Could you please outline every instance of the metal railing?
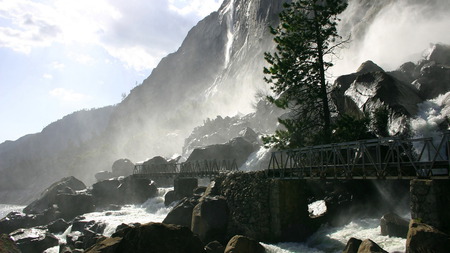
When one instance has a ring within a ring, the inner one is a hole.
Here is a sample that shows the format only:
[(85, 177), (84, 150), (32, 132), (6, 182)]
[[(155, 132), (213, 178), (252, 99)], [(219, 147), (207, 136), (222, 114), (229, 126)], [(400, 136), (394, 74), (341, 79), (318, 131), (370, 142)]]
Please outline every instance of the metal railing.
[(172, 177), (176, 176), (185, 177), (211, 177), (216, 176), (222, 173), (239, 170), (236, 161), (237, 160), (224, 160), (220, 161), (214, 160), (197, 160), (199, 161), (194, 161), (179, 163), (153, 164), (136, 164), (133, 173), (133, 175), (141, 177)]
[(437, 176), (449, 177), (450, 162), (449, 158), (450, 132), (448, 131), (438, 138), (431, 138), (403, 139), (395, 137), (366, 140), (359, 141), (307, 147), (298, 149), (277, 151), (272, 153), (267, 172), (270, 177), (293, 178), (344, 178), (348, 179), (355, 178), (376, 178), (380, 179), (391, 178), (403, 178), (414, 177), (427, 178)]

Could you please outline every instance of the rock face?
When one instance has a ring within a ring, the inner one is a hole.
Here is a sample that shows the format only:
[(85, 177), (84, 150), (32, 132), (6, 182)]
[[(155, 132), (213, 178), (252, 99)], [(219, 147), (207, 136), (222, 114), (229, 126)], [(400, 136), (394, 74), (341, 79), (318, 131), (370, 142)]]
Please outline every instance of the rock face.
[(14, 241), (6, 234), (0, 234), (0, 252), (3, 253), (21, 253)]
[(102, 234), (105, 230), (106, 224), (101, 222), (89, 221), (75, 219), (72, 224), (72, 228), (70, 233), (66, 235), (66, 243), (61, 246), (69, 250), (81, 250), (79, 251), (85, 250), (105, 238)]
[(364, 241), (354, 238), (350, 238), (346, 246), (343, 251), (343, 253), (388, 253), (388, 252), (384, 250), (378, 245), (376, 243), (369, 239), (364, 240)]
[(37, 223), (36, 218), (34, 215), (29, 215), (19, 212), (11, 212), (6, 216), (2, 219), (0, 221), (0, 234), (8, 234), (15, 230), (19, 229), (20, 228), (27, 228), (38, 225), (38, 221)]
[(47, 225), (47, 228), (49, 232), (55, 234), (64, 232), (69, 226), (70, 224), (65, 221), (65, 220), (61, 218), (52, 222)]
[(416, 179), (410, 181), (411, 209), (411, 219), (419, 219), (423, 222), (432, 226), (446, 233), (450, 233), (450, 214), (448, 211), (450, 208), (450, 196), (447, 194), (450, 190), (450, 180), (424, 180)]
[(384, 235), (399, 237), (406, 238), (407, 236), (408, 231), (409, 227), (409, 222), (401, 217), (394, 213), (388, 213), (390, 214), (383, 215), (380, 221), (381, 234)]
[(244, 236), (239, 235), (235, 235), (237, 236), (232, 237), (226, 246), (224, 253), (262, 253), (266, 252), (264, 248), (261, 244), (255, 240)]
[(191, 228), (192, 220), (192, 215), (194, 208), (199, 202), (199, 197), (193, 197), (189, 198), (185, 198), (183, 199), (175, 206), (172, 209), (167, 215), (163, 221), (162, 223), (167, 224), (171, 224), (183, 226), (190, 228)]
[(115, 177), (124, 176), (129, 176), (133, 174), (134, 167), (134, 163), (131, 160), (127, 159), (120, 159), (116, 161), (115, 161), (112, 166), (112, 173)]
[(41, 213), (48, 208), (54, 204), (56, 200), (56, 196), (60, 193), (74, 193), (74, 191), (78, 191), (86, 189), (86, 187), (84, 183), (74, 177), (66, 177), (57, 182), (53, 184), (49, 187), (42, 193), (40, 198), (34, 201), (23, 209), (24, 213), (31, 214), (36, 214)]
[(345, 249), (344, 247), (343, 253), (358, 253), (359, 246), (361, 245), (362, 241), (363, 240), (358, 239), (351, 237), (353, 238), (350, 238), (346, 245)]
[(157, 192), (157, 188), (149, 179), (139, 178), (130, 176), (121, 180), (117, 179), (112, 179), (99, 182), (95, 183), (92, 187), (92, 194), (94, 197), (95, 203), (100, 206), (103, 206), (111, 204), (137, 204), (145, 202), (148, 199), (156, 196)]
[(447, 234), (445, 234), (429, 225), (419, 222), (416, 220), (411, 220), (409, 226), (409, 230), (406, 243), (406, 253), (432, 252), (450, 252), (450, 236)]
[(95, 174), (95, 178), (97, 182), (107, 180), (114, 177), (112, 173), (108, 171), (101, 171)]
[(212, 145), (202, 148), (195, 149), (191, 154), (187, 160), (187, 162), (201, 161), (206, 160), (216, 160), (220, 162), (224, 160), (234, 160), (235, 158), (238, 167), (242, 165), (248, 158), (250, 154), (254, 152), (257, 148), (253, 144), (242, 137), (237, 137), (228, 142), (224, 144), (218, 144)]
[(174, 252), (199, 253), (204, 252), (202, 243), (188, 228), (174, 225), (168, 225), (160, 223), (149, 223), (133, 228), (125, 228), (122, 232), (122, 237), (118, 237), (108, 238), (96, 244), (85, 251), (90, 253), (97, 252), (109, 252), (113, 253), (124, 252), (136, 253), (143, 252)]
[[(450, 55), (450, 47), (446, 45), (436, 44), (429, 49), (425, 59), (421, 60), (417, 64), (410, 62), (403, 64), (398, 70), (390, 72), (386, 72), (374, 63), (370, 61), (363, 63), (358, 70), (354, 73), (338, 77), (335, 82), (332, 92), (332, 97), (340, 114), (344, 113), (358, 116), (364, 113), (372, 113), (381, 106), (385, 106), (391, 111), (390, 116), (391, 126), (394, 126), (396, 121), (403, 122), (402, 117), (408, 117), (415, 116), (418, 111), (417, 105), (429, 99), (433, 99), (450, 91), (450, 61), (448, 56)], [(393, 127), (389, 130), (394, 134), (403, 131), (402, 129), (396, 129)]]
[(58, 239), (54, 236), (46, 231), (41, 229), (32, 228), (30, 229), (21, 229), (17, 230), (10, 234), (11, 238), (14, 240), (21, 252), (25, 253), (29, 253), (42, 252), (50, 247), (57, 246), (59, 243)]
[(365, 239), (367, 240), (362, 241), (358, 249), (358, 253), (388, 253), (388, 252), (384, 250), (378, 245), (376, 243), (369, 239)]
[(223, 197), (218, 196), (216, 197), (210, 197), (208, 196), (201, 199), (199, 203), (195, 206), (192, 212), (192, 220), (191, 229), (194, 233), (199, 235), (200, 239), (204, 242), (217, 241), (225, 243), (226, 239), (229, 212), (226, 199)]
[(61, 212), (61, 218), (68, 220), (75, 218), (76, 216), (95, 211), (94, 200), (92, 195), (82, 193), (84, 194), (58, 194), (56, 197), (55, 202), (58, 208), (58, 211)]
[(185, 197), (189, 197), (193, 196), (194, 188), (195, 190), (198, 186), (198, 179), (196, 178), (175, 178), (174, 181), (174, 191), (177, 196), (181, 198)]
[(340, 77), (336, 80), (332, 94), (335, 103), (340, 113), (352, 114), (373, 113), (380, 105), (385, 105), (393, 111), (402, 115), (411, 116), (417, 114), (417, 104), (424, 101), (413, 85), (402, 82), (383, 70), (372, 62), (368, 63), (366, 62), (359, 68), (358, 72)]
[[(35, 136), (29, 136), (17, 142), (9, 142), (0, 146), (1, 173), (7, 173), (7, 177), (0, 178), (1, 190), (7, 190), (11, 187), (18, 188), (31, 185), (37, 175), (41, 184), (48, 182), (43, 172), (50, 170), (48, 175), (58, 171), (57, 178), (69, 171), (76, 173), (75, 176), (87, 182), (94, 177), (91, 169), (94, 165), (100, 170), (108, 170), (117, 157), (126, 157), (134, 161), (142, 160), (149, 156), (158, 154), (170, 156), (183, 145), (184, 138), (208, 116), (243, 113), (249, 113), (256, 90), (266, 86), (262, 81), (263, 53), (273, 49), (273, 39), (269, 32), (268, 25), (276, 25), (283, 1), (271, 0), (226, 0), (217, 12), (213, 12), (189, 31), (184, 41), (178, 50), (164, 58), (142, 84), (133, 89), (127, 97), (117, 106), (85, 112), (94, 120), (85, 122), (84, 118), (74, 123), (65, 119), (56, 122), (56, 128), (48, 129), (51, 134), (40, 133)], [(33, 156), (40, 147), (49, 147), (48, 151), (44, 150), (33, 166), (21, 166)], [(82, 153), (93, 154), (82, 161), (76, 159)], [(11, 171), (19, 171), (19, 167), (25, 176), (18, 177)], [(67, 132), (71, 136), (82, 136), (85, 138), (62, 138)], [(72, 141), (77, 147), (67, 147)], [(47, 145), (57, 141), (57, 145)], [(75, 125), (77, 131), (71, 132)], [(48, 161), (56, 161), (56, 165)], [(8, 183), (7, 187), (3, 187), (4, 183)], [(64, 172), (58, 172), (62, 167)], [(8, 180), (15, 180), (9, 184)]]

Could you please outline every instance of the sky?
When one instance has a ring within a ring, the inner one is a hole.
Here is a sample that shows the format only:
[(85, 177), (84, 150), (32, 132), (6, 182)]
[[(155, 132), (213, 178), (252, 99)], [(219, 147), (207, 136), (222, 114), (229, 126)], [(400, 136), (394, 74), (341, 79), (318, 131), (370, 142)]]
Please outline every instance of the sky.
[(152, 70), (164, 56), (178, 49), (189, 30), (199, 21), (220, 7), (222, 0), (155, 0), (149, 1), (133, 0), (0, 0), (0, 144), (6, 140), (15, 140), (27, 134), (40, 132), (44, 127), (73, 112), (86, 109), (98, 108), (119, 103), (129, 91), (149, 76)]

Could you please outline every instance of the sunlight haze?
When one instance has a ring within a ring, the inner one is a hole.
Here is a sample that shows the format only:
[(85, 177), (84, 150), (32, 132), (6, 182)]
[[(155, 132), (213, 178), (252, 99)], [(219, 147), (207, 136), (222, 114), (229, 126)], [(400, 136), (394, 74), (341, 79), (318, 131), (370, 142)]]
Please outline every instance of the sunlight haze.
[(123, 1), (89, 0), (69, 1), (43, 0), (38, 1), (26, 0), (0, 0), (0, 116), (2, 123), (0, 134), (0, 144), (6, 140), (15, 140), (27, 134), (40, 132), (47, 125), (75, 111), (101, 107), (119, 103), (125, 93), (127, 96), (130, 90), (141, 83), (164, 56), (177, 50), (187, 33), (198, 21), (219, 8), (221, 0), (189, 0)]

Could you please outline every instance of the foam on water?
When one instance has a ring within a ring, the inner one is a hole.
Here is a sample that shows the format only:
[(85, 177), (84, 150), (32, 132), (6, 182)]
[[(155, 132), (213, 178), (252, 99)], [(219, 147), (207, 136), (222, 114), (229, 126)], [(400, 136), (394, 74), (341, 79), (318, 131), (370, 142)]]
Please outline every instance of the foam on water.
[(406, 239), (395, 237), (382, 236), (380, 232), (379, 219), (359, 219), (353, 221), (346, 225), (339, 227), (329, 227), (325, 226), (321, 228), (305, 243), (280, 243), (275, 245), (267, 244), (263, 244), (263, 245), (268, 253), (317, 253), (342, 252), (346, 244), (351, 237), (363, 240), (370, 239), (376, 243), (385, 250), (389, 252), (405, 252)]
[(97, 212), (88, 213), (84, 215), (86, 221), (94, 220), (98, 222), (103, 222), (107, 225), (103, 234), (106, 236), (110, 236), (114, 233), (117, 226), (123, 223), (127, 224), (132, 223), (162, 222), (172, 207), (166, 207), (164, 204), (164, 195), (169, 191), (174, 189), (172, 188), (158, 188), (158, 196), (154, 198), (149, 199), (144, 203), (140, 205), (127, 205), (123, 206), (120, 210), (115, 211)]

